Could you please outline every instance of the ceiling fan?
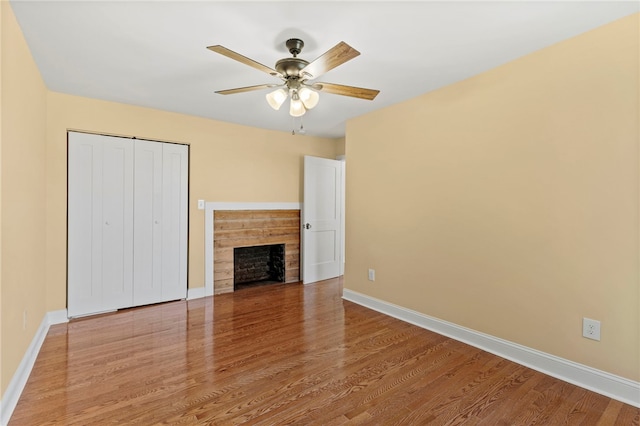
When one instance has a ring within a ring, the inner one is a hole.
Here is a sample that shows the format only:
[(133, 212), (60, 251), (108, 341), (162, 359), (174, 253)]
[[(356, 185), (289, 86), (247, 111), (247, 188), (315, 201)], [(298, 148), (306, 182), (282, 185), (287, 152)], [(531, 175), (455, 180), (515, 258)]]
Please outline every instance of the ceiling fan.
[(318, 91), (369, 100), (373, 100), (378, 94), (379, 90), (368, 89), (323, 82), (309, 82), (329, 71), (361, 54), (343, 41), (339, 43), (312, 62), (297, 57), (305, 45), (301, 39), (293, 38), (286, 41), (285, 45), (293, 57), (278, 60), (273, 69), (220, 45), (209, 46), (208, 49), (281, 79), (283, 84), (264, 84), (217, 91), (216, 93), (226, 95), (277, 87), (279, 88), (266, 95), (267, 102), (274, 109), (278, 111), (289, 95), (291, 97), (289, 113), (295, 118), (304, 115), (307, 110), (316, 106), (319, 100)]

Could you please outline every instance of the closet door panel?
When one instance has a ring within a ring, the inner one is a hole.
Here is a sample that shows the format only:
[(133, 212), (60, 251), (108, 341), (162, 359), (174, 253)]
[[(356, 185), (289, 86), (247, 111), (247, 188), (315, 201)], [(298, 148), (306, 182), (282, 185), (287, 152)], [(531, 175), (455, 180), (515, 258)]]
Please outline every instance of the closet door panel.
[(162, 212), (163, 220), (162, 257), (162, 278), (163, 300), (171, 300), (185, 298), (187, 289), (187, 224), (188, 202), (188, 147), (183, 145), (169, 144), (163, 144), (163, 208)]
[(77, 316), (104, 310), (102, 300), (102, 142), (94, 135), (70, 133), (68, 148), (68, 280), (68, 316)]
[(133, 143), (130, 139), (114, 138), (105, 141), (103, 148), (103, 181), (102, 185), (103, 215), (102, 259), (103, 265), (103, 304), (106, 309), (115, 309), (131, 306), (133, 298), (133, 160), (134, 156)]
[(155, 142), (141, 141), (137, 140), (135, 146), (135, 181), (134, 193), (135, 197), (134, 216), (134, 305), (141, 305), (160, 302), (162, 298), (162, 178), (163, 144)]

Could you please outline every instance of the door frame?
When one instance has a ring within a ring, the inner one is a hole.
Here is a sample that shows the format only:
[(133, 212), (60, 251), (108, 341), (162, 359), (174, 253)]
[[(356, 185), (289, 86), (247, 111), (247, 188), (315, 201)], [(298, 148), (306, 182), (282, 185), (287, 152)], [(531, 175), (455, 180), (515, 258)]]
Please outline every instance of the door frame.
[(346, 260), (346, 251), (345, 242), (346, 238), (345, 233), (346, 229), (345, 225), (346, 209), (346, 155), (340, 155), (336, 157), (336, 160), (341, 161), (342, 165), (341, 176), (341, 187), (342, 191), (341, 198), (342, 196), (341, 203), (341, 255), (340, 272), (340, 276), (344, 275)]

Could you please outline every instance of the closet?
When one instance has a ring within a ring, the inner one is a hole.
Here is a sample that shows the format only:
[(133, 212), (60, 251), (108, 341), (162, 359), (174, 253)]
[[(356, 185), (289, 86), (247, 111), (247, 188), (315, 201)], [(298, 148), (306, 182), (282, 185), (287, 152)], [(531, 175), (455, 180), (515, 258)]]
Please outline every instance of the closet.
[(188, 146), (183, 145), (73, 132), (68, 132), (68, 245), (67, 302), (68, 316), (73, 317), (160, 302), (186, 298), (187, 287)]

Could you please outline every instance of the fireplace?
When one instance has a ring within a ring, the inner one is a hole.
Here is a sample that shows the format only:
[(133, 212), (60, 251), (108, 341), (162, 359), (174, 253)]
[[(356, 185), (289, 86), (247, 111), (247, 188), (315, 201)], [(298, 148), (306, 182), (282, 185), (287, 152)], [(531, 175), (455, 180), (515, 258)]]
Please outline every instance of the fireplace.
[(234, 290), (241, 288), (260, 284), (279, 283), (285, 282), (285, 244), (274, 244), (272, 245), (267, 245), (244, 247), (237, 247), (233, 249), (234, 277)]
[[(234, 291), (234, 248), (245, 247), (284, 244), (285, 283), (294, 283), (300, 281), (300, 211), (299, 206), (292, 203), (285, 204), (279, 203), (269, 203), (257, 205), (253, 203), (236, 205), (227, 203), (212, 205), (208, 202), (207, 209), (212, 214), (207, 215), (205, 227), (207, 231), (206, 250), (207, 262), (205, 276), (207, 283), (207, 290), (216, 295)], [(255, 207), (261, 209), (248, 209)]]

